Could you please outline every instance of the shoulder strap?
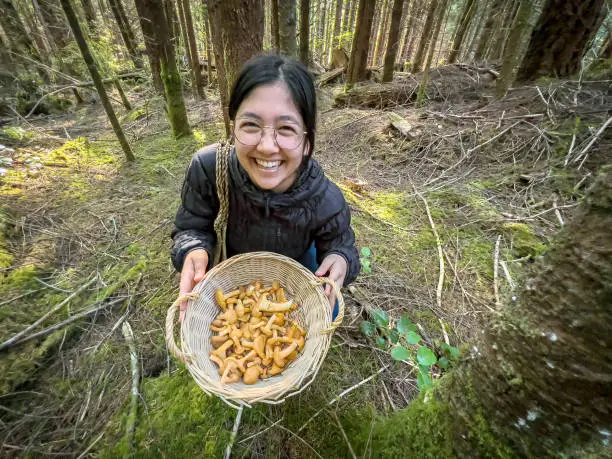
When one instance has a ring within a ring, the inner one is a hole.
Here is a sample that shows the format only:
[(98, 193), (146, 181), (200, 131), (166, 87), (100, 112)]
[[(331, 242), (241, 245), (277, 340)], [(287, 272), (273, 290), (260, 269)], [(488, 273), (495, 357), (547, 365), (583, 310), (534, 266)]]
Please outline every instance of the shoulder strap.
[(214, 223), (214, 227), (217, 238), (217, 242), (214, 255), (213, 264), (215, 265), (227, 258), (226, 243), (226, 233), (229, 207), (228, 186), (228, 159), (231, 146), (229, 141), (225, 141), (220, 143), (217, 150), (215, 174), (216, 182), (216, 188), (219, 201), (219, 211)]

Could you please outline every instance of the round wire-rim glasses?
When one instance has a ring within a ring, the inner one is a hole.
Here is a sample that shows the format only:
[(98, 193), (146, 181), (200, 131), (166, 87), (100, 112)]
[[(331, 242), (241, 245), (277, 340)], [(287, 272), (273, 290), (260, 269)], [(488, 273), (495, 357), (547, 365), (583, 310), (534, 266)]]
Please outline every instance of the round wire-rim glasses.
[(234, 135), (237, 140), (244, 145), (249, 146), (255, 146), (260, 143), (266, 128), (273, 129), (275, 141), (280, 148), (289, 149), (297, 148), (302, 142), (307, 132), (305, 131), (300, 131), (286, 135), (279, 134), (279, 129), (283, 129), (283, 127), (279, 128), (267, 125), (261, 126), (249, 126), (250, 129), (259, 129), (253, 132), (248, 132), (244, 130), (244, 126), (239, 127), (234, 124), (233, 129)]

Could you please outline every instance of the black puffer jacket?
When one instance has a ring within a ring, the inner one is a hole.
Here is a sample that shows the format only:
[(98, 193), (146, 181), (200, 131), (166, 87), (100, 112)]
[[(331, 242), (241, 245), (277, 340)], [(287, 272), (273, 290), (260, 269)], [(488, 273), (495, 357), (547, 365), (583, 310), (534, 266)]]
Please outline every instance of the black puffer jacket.
[[(291, 188), (285, 194), (261, 190), (255, 186), (239, 163), (232, 148), (229, 163), (229, 214), (226, 240), (228, 256), (255, 251), (269, 251), (279, 253), (297, 260), (301, 258), (314, 242), (317, 250), (317, 263), (321, 263), (326, 256), (333, 253), (343, 256), (347, 262), (348, 269), (344, 284), (352, 282), (359, 273), (360, 264), (353, 231), (350, 225), (350, 210), (339, 188), (326, 177), (318, 163), (310, 159)], [(217, 145), (211, 145), (200, 150), (195, 154), (187, 170), (182, 190), (182, 203), (176, 215), (173, 237), (172, 261), (176, 269), (181, 271), (187, 252), (197, 248), (207, 249), (211, 261), (216, 239), (213, 225), (220, 206), (216, 193), (215, 162)]]

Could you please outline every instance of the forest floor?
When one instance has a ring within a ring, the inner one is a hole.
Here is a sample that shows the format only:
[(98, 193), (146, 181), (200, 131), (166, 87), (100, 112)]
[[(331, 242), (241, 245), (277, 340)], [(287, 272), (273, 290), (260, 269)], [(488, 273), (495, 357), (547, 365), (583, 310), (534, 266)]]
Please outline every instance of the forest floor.
[[(358, 327), (376, 308), (386, 311), (394, 322), (405, 313), (416, 323), (426, 344), (438, 351), (447, 333), (449, 342), (465, 351), (506, 297), (510, 297), (534, 258), (542, 254), (578, 204), (600, 167), (610, 161), (610, 132), (590, 142), (610, 114), (609, 81), (547, 81), (511, 90), (503, 100), (494, 100), (491, 82), (466, 73), (475, 85), (454, 85), (453, 75), (434, 84), (438, 94), (421, 107), (386, 104), (386, 108), (332, 107), (337, 87), (321, 89), (316, 156), (331, 179), (340, 186), (350, 204), (359, 248), (369, 247), (371, 268), (346, 290), (347, 314), (315, 381), (308, 389), (279, 406), (259, 405), (245, 411), (233, 451), (234, 457), (372, 457), (371, 437), (380, 418), (406, 406), (419, 392), (412, 366), (394, 360)], [(31, 338), (0, 352), (0, 456), (114, 457), (130, 453), (135, 457), (219, 457), (225, 452), (236, 412), (218, 399), (204, 394), (181, 364), (168, 357), (164, 340), (164, 315), (178, 293), (177, 276), (169, 260), (170, 234), (185, 169), (196, 148), (220, 140), (223, 130), (217, 96), (210, 90), (206, 101), (186, 100), (194, 137), (175, 141), (170, 136), (161, 101), (141, 85), (128, 91), (134, 109), (127, 113), (117, 108), (138, 160), (126, 163), (100, 105), (82, 105), (63, 115), (14, 120), (0, 130), (0, 343), (23, 331), (55, 305), (63, 306), (21, 336)], [(125, 435), (131, 385), (130, 352), (118, 325), (127, 320), (133, 329), (142, 378), (133, 442)], [(411, 125), (411, 139), (389, 128), (390, 112), (403, 116)], [(40, 336), (33, 334), (85, 311), (88, 315)], [(440, 253), (446, 270), (440, 286)]]

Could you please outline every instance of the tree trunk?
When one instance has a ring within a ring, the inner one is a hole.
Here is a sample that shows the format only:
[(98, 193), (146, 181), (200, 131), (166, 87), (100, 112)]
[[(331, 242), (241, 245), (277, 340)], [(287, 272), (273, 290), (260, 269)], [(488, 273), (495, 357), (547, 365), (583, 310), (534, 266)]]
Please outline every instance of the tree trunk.
[(341, 33), (342, 10), (343, 2), (342, 0), (336, 0), (336, 8), (334, 20), (334, 26), (332, 34), (331, 50), (336, 48), (339, 47), (339, 37)]
[(271, 29), (272, 47), (275, 53), (280, 54), (280, 28), (279, 5), (279, 1), (283, 0), (271, 0)]
[(381, 0), (376, 2), (374, 13), (373, 22), (371, 32), (373, 36), (373, 40), (370, 41), (370, 45), (368, 51), (368, 66), (374, 66), (374, 60), (375, 50), (377, 43), (377, 33), (380, 26), (382, 9), (384, 5), (385, 0)]
[(51, 40), (57, 49), (62, 49), (68, 42), (70, 38), (69, 33), (69, 29), (64, 21), (64, 17), (59, 8), (55, 0), (38, 0), (40, 12)]
[(174, 46), (170, 38), (169, 25), (164, 4), (159, 0), (134, 0), (142, 22), (147, 20), (150, 24), (154, 24), (151, 44), (160, 62), (161, 76), (164, 87), (166, 102), (166, 110), (174, 137), (178, 138), (191, 135), (191, 131), (188, 121), (182, 90), (181, 78), (178, 70), (174, 50)]
[(156, 0), (162, 2), (167, 25), (168, 38), (172, 44), (175, 50), (175, 56), (176, 54), (176, 50), (180, 45), (180, 40), (181, 30), (179, 22), (179, 18), (176, 11), (174, 0)]
[(419, 0), (415, 1), (415, 6), (414, 13), (412, 17), (412, 29), (410, 35), (410, 39), (405, 49), (403, 57), (403, 62), (409, 61), (415, 53), (413, 52), (417, 38), (422, 36), (422, 32), (418, 18), (422, 17), (425, 9), (425, 4), (424, 0), (419, 3)]
[(347, 31), (355, 31), (356, 27), (357, 13), (359, 6), (360, 0), (352, 0), (351, 5), (351, 9), (349, 15), (349, 20), (347, 28)]
[(398, 62), (402, 62), (406, 45), (407, 45), (413, 16), (413, 8), (415, 2), (410, 0), (404, 0), (402, 24), (401, 29), (401, 39), (399, 49), (398, 47), (397, 60)]
[(438, 5), (438, 0), (432, 0), (430, 4), (422, 35), (420, 39), (419, 44), (411, 72), (416, 73), (421, 71), (424, 59), (426, 55), (427, 46), (431, 40), (432, 28), (434, 23), (436, 10)]
[(402, 16), (402, 9), (404, 0), (393, 0), (393, 4), (391, 16), (391, 22), (389, 30), (388, 42), (387, 49), (385, 54), (383, 75), (382, 82), (388, 82), (392, 81), (395, 62), (398, 49), (399, 29)]
[(579, 71), (586, 45), (597, 31), (602, 18), (601, 12), (604, 4), (604, 0), (547, 0), (536, 26), (532, 32), (527, 52), (519, 71), (518, 78), (522, 80), (536, 79), (541, 76), (567, 77)]
[(462, 11), (460, 24), (453, 40), (453, 47), (449, 56), (448, 63), (454, 63), (457, 59), (462, 46), (465, 35), (472, 20), (476, 9), (476, 4), (475, 0), (467, 0), (463, 11)]
[(194, 28), (189, 0), (181, 0), (184, 17), (184, 23), (187, 33), (187, 37), (189, 44), (189, 52), (194, 84), (199, 98), (201, 99), (205, 99), (205, 95), (202, 84), (201, 75), (199, 53), (195, 36)]
[(70, 0), (60, 0), (63, 9), (73, 34), (96, 87), (102, 104), (106, 112), (115, 133), (122, 147), (128, 161), (133, 161), (135, 157), (118, 121), (104, 87), (102, 80), (79, 25), (77, 17), (70, 3)]
[(386, 49), (387, 29), (389, 21), (390, 11), (393, 6), (394, 0), (384, 0), (384, 2), (381, 14), (381, 20), (377, 38), (373, 61), (374, 65), (378, 67), (383, 59), (384, 54)]
[(0, 24), (11, 44), (12, 50), (16, 53), (31, 56), (40, 62), (40, 57), (38, 51), (26, 30), (20, 17), (11, 0), (0, 0), (0, 10), (3, 12), (0, 15)]
[[(343, 3), (343, 13), (341, 26), (340, 33), (341, 34), (345, 33), (348, 30), (349, 26), (350, 11), (351, 5), (351, 0), (344, 0)], [(341, 45), (339, 41), (337, 46)]]
[(263, 0), (208, 0), (209, 17), (211, 22), (212, 36), (216, 59), (215, 58), (227, 135), (229, 136), (230, 130), (229, 117), (227, 110), (229, 95), (242, 65), (252, 57), (262, 51), (264, 14), (263, 5)]
[(468, 45), (464, 46), (463, 59), (468, 60), (471, 54), (475, 51), (476, 45), (477, 40), (480, 35), (484, 20), (485, 17), (490, 14), (488, 10), (488, 3), (483, 3), (481, 8), (480, 15), (477, 7), (478, 4), (474, 5), (476, 9), (475, 16), (478, 15), (478, 21), (472, 21), (473, 26), (468, 34), (469, 36)]
[(327, 0), (321, 0), (320, 4), (319, 19), (318, 27), (317, 32), (315, 55), (319, 63), (323, 63), (322, 57), (325, 44), (325, 25), (327, 17), (326, 13), (328, 8), (326, 6)]
[(609, 326), (612, 320), (612, 174), (609, 170), (600, 174), (572, 221), (563, 229), (549, 251), (533, 265), (521, 291), (506, 303), (470, 350), (458, 367), (442, 378), (439, 384), (371, 430), (368, 424), (362, 434), (367, 439), (371, 433), (370, 449), (383, 452), (380, 457), (403, 457), (409, 444), (411, 457), (607, 457), (609, 453), (610, 408), (609, 397), (612, 390), (611, 336)]
[(310, 64), (309, 49), (310, 27), (310, 0), (300, 0), (300, 45), (299, 56), (300, 60), (303, 64), (307, 66)]
[(363, 81), (366, 77), (366, 67), (368, 55), (369, 44), (375, 7), (375, 0), (359, 0), (359, 6), (357, 14), (357, 22), (353, 39), (352, 49), (347, 72), (346, 90), (350, 89), (356, 82)]
[(496, 26), (497, 32), (493, 44), (486, 55), (490, 59), (495, 60), (502, 59), (504, 48), (504, 44), (507, 34), (513, 23), (518, 6), (519, 0), (507, 0), (506, 7), (500, 16), (498, 21), (496, 21), (497, 27)]
[(207, 74), (208, 86), (211, 87), (212, 85), (212, 67), (213, 63), (212, 56), (212, 43), (211, 39), (210, 26), (207, 7), (205, 3), (202, 3), (202, 14), (205, 30), (206, 37), (205, 42), (206, 46), (207, 66)]
[(419, 89), (416, 102), (417, 107), (422, 105), (424, 101), (429, 78), (429, 71), (436, 46), (437, 39), (442, 25), (443, 24), (448, 2), (448, 0), (442, 0), (438, 7), (438, 13), (427, 55), (423, 72), (423, 77)]
[(133, 32), (122, 4), (120, 0), (109, 0), (109, 4), (119, 28), (119, 30), (130, 57), (135, 67), (142, 70), (143, 66), (142, 60), (137, 52), (135, 38)]
[(164, 87), (161, 75), (161, 67), (159, 50), (157, 45), (155, 27), (153, 21), (146, 16), (146, 8), (141, 0), (135, 0), (135, 3), (144, 40), (146, 52), (149, 62), (152, 78), (153, 86), (159, 94), (164, 94)]
[(96, 12), (91, 0), (81, 0), (81, 2), (90, 31), (95, 29), (96, 25)]
[(296, 16), (296, 0), (284, 0), (279, 2), (278, 12), (280, 51), (283, 55), (293, 58), (297, 58)]
[(521, 1), (514, 23), (512, 27), (504, 55), (501, 72), (496, 84), (496, 96), (499, 98), (503, 97), (514, 80), (515, 68), (520, 56), (520, 46), (522, 38), (525, 34), (531, 12), (531, 3), (526, 1)]
[(487, 18), (475, 51), (474, 60), (477, 61), (481, 61), (484, 57), (487, 44), (490, 42), (494, 24), (498, 15), (498, 13), (502, 11), (503, 5), (506, 0), (494, 0), (489, 14)]

